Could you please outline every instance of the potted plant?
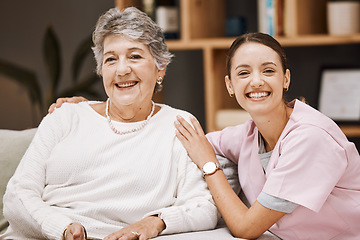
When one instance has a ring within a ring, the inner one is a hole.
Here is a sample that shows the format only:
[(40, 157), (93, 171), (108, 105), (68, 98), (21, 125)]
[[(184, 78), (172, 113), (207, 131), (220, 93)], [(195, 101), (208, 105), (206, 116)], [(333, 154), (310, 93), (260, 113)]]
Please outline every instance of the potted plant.
[(99, 81), (99, 76), (93, 71), (83, 78), (79, 79), (81, 68), (87, 56), (92, 53), (91, 49), (92, 43), (91, 35), (84, 40), (80, 44), (76, 50), (72, 62), (72, 84), (67, 88), (60, 90), (62, 65), (62, 61), (59, 41), (52, 27), (50, 26), (46, 29), (43, 41), (43, 56), (48, 74), (47, 80), (50, 82), (50, 87), (43, 93), (38, 79), (35, 72), (12, 63), (0, 59), (0, 73), (15, 81), (26, 89), (32, 104), (32, 107), (39, 107), (41, 116), (45, 113), (49, 105), (54, 102), (58, 98), (72, 96), (79, 94), (91, 96), (98, 98), (98, 93), (92, 89), (92, 86)]

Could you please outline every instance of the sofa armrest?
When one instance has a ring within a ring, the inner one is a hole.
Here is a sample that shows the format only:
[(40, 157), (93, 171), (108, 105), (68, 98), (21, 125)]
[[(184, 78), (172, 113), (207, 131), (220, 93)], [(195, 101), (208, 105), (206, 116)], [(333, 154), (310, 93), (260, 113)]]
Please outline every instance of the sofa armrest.
[(29, 145), (37, 129), (35, 128), (25, 130), (10, 130), (0, 129), (0, 185), (0, 206), (1, 210), (0, 215), (0, 231), (7, 228), (8, 224), (3, 215), (3, 196), (5, 192), (7, 184), (9, 180), (14, 173), (16, 168)]
[(4, 231), (9, 225), (9, 224), (6, 219), (2, 218), (1, 220), (0, 218), (0, 233), (4, 232)]

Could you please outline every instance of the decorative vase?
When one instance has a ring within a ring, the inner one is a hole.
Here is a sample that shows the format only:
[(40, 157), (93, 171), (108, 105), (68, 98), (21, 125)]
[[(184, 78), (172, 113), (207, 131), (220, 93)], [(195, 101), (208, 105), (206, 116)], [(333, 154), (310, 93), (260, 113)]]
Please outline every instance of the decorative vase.
[(331, 1), (327, 2), (327, 15), (328, 31), (330, 35), (344, 35), (355, 34), (360, 32), (360, 1), (354, 1), (349, 0), (347, 1), (343, 1), (337, 0), (339, 1)]

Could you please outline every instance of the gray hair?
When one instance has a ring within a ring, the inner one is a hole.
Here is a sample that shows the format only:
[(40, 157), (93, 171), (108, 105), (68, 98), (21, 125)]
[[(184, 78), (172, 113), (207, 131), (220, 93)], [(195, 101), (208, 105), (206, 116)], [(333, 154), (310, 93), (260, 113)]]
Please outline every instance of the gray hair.
[(93, 40), (94, 46), (92, 47), (97, 65), (97, 73), (102, 76), (102, 67), (104, 46), (103, 45), (105, 37), (115, 34), (121, 34), (133, 40), (138, 41), (148, 46), (150, 52), (154, 58), (156, 66), (160, 70), (164, 69), (171, 61), (173, 54), (170, 53), (167, 47), (162, 30), (154, 21), (143, 12), (134, 7), (130, 7), (121, 11), (117, 8), (111, 8), (98, 19), (93, 35)]

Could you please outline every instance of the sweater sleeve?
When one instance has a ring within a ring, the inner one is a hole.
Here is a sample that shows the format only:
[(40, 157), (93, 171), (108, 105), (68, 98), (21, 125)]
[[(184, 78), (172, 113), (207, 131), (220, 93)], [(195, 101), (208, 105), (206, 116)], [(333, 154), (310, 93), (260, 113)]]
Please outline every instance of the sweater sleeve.
[[(210, 193), (200, 171), (187, 155), (185, 150), (184, 150), (181, 157), (185, 160), (179, 162), (178, 169), (178, 189), (175, 203), (171, 206), (151, 212), (146, 216), (157, 215), (162, 218), (166, 225), (165, 230), (160, 234), (168, 234), (184, 232), (206, 230), (215, 228), (216, 225), (219, 218), (219, 214), (214, 203)], [(181, 144), (178, 140), (177, 144)]]
[(64, 136), (69, 129), (69, 109), (65, 106), (57, 110), (52, 114), (47, 115), (40, 124), (32, 142), (22, 159), (14, 175), (9, 182), (4, 199), (4, 214), (10, 224), (11, 229), (15, 232), (27, 238), (35, 238), (60, 239), (64, 228), (71, 222), (70, 218), (58, 213), (55, 206), (50, 206), (42, 200), (42, 194), (46, 185), (46, 161), (50, 155), (53, 148)]
[[(160, 234), (170, 234), (184, 232), (207, 230), (215, 228), (219, 219), (220, 215), (216, 207), (211, 194), (207, 187), (206, 183), (202, 176), (201, 172), (196, 165), (189, 157), (186, 150), (174, 134), (174, 139), (172, 153), (173, 158), (171, 161), (176, 162), (177, 169), (176, 184), (176, 190), (174, 193), (174, 202), (172, 205), (150, 212), (145, 216), (158, 215), (165, 222), (166, 227)], [(183, 116), (189, 122), (190, 114), (182, 111), (176, 113)], [(173, 124), (173, 119), (177, 119), (173, 116), (170, 121), (172, 131), (175, 132), (175, 128)]]

